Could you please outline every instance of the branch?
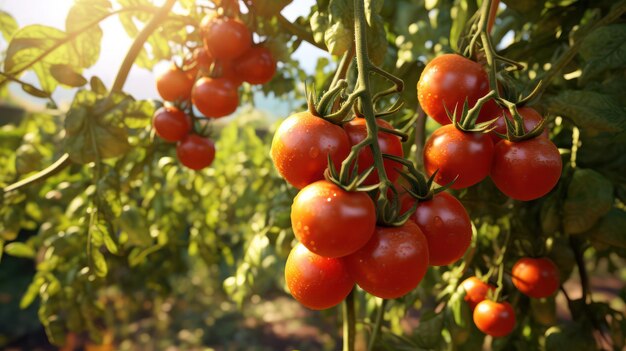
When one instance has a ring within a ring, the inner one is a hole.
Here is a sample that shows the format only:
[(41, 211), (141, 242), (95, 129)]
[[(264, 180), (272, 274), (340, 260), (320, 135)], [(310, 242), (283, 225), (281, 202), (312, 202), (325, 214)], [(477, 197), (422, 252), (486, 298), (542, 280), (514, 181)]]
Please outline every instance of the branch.
[(308, 31), (304, 28), (296, 24), (291, 22), (287, 19), (280, 13), (277, 17), (279, 23), (286, 31), (302, 40), (307, 42), (316, 47), (324, 51), (327, 51), (327, 49), (324, 45), (317, 43), (314, 39), (313, 34)]
[(34, 183), (42, 181), (60, 172), (72, 163), (69, 158), (69, 154), (65, 153), (54, 163), (43, 170), (27, 178), (10, 185), (9, 185), (3, 189), (3, 192), (6, 193), (17, 190), (21, 188), (25, 187)]

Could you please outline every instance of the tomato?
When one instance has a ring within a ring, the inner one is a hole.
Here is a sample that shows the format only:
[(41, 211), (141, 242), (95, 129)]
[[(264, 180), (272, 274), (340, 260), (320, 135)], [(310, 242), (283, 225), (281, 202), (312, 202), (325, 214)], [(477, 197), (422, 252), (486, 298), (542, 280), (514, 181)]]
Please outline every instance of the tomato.
[[(518, 108), (518, 112), (524, 121), (524, 126), (527, 133), (532, 130), (544, 119), (535, 109), (528, 107), (522, 107)], [(508, 110), (503, 109), (501, 114), (494, 124), (495, 129), (490, 133), (494, 144), (502, 140), (495, 132), (506, 135), (506, 125), (502, 112), (506, 117), (506, 118), (512, 121), (512, 116)], [(549, 136), (548, 130), (544, 128), (543, 132), (539, 135), (548, 138)]]
[(215, 147), (212, 140), (195, 134), (191, 134), (178, 143), (176, 150), (178, 158), (183, 165), (194, 170), (199, 170), (211, 165), (215, 156)]
[(207, 71), (209, 70), (214, 61), (214, 59), (209, 51), (204, 47), (199, 47), (195, 49), (193, 53), (193, 57), (198, 67), (199, 67)]
[(376, 227), (374, 234), (365, 246), (354, 253), (343, 258), (349, 273), (362, 289), (375, 296), (388, 299), (401, 297), (417, 287), (424, 276), (428, 267), (428, 244), (424, 235), (416, 224), (408, 220), (404, 225), (397, 227)]
[[(396, 156), (403, 157), (403, 151), (400, 137), (386, 132), (378, 131), (378, 144), (382, 153)], [(343, 125), (352, 145), (356, 145), (367, 137), (367, 131), (366, 120), (363, 118), (356, 118)], [(360, 149), (357, 159), (360, 173), (374, 165), (374, 159), (370, 146)], [(383, 162), (388, 179), (393, 182), (399, 177), (398, 169), (402, 169), (402, 164), (395, 161), (384, 159)], [(365, 180), (364, 185), (371, 185), (379, 182), (378, 172), (375, 170)], [(394, 129), (392, 125), (381, 119), (375, 119), (378, 126), (390, 129)]]
[(252, 43), (252, 37), (251, 33), (244, 23), (238, 20), (227, 17), (216, 17), (213, 15), (209, 15), (203, 19), (201, 26), (201, 33), (203, 37), (205, 46), (214, 58), (219, 59), (225, 59), (232, 60), (239, 57), (251, 47)]
[(455, 189), (464, 189), (481, 181), (490, 173), (494, 149), (493, 143), (488, 135), (483, 133), (465, 132), (459, 130), (450, 124), (441, 127), (434, 131), (427, 141), (424, 147), (424, 167), (429, 177), (438, 169), (435, 181), (441, 185), (448, 184), (458, 176), (457, 180), (450, 188)]
[(184, 112), (173, 106), (168, 106), (166, 105), (156, 111), (153, 120), (153, 126), (158, 136), (167, 141), (172, 142), (180, 141), (182, 139), (192, 130), (192, 122), (191, 117)]
[(529, 297), (536, 298), (543, 298), (551, 296), (558, 291), (560, 284), (560, 274), (558, 269), (554, 263), (548, 258), (532, 258), (526, 257), (518, 260), (513, 267), (512, 272), (512, 279), (513, 283), (518, 290)]
[(484, 300), (478, 304), (473, 313), (473, 319), (476, 326), (484, 333), (492, 336), (493, 337), (502, 337), (511, 333), (515, 327), (516, 322), (515, 313), (511, 305), (507, 302), (496, 302), (488, 300)]
[(230, 80), (222, 78), (213, 78), (203, 77), (198, 80), (195, 85), (192, 92), (192, 101), (195, 107), (205, 116), (211, 118), (217, 118), (226, 116), (232, 114), (238, 108), (239, 98), (237, 88)]
[(276, 71), (276, 62), (273, 57), (271, 52), (266, 48), (262, 46), (254, 46), (243, 54), (235, 63), (235, 70), (238, 76), (245, 81), (251, 84), (264, 84), (270, 82)]
[[(426, 65), (417, 84), (418, 98), (420, 105), (426, 114), (442, 125), (450, 124), (451, 122), (445, 111), (444, 102), (451, 114), (455, 108), (460, 112), (466, 99), (470, 108), (474, 106), (478, 99), (486, 95), (490, 90), (487, 74), (481, 65), (462, 56), (455, 54), (445, 54), (434, 59)], [(497, 117), (500, 112), (499, 108), (493, 100), (489, 100), (481, 109), (478, 121), (486, 121)]]
[(342, 302), (352, 289), (354, 285), (354, 280), (350, 277), (344, 264), (340, 259), (322, 257), (311, 252), (303, 245), (299, 243), (291, 250), (286, 262), (285, 273), (285, 278), (288, 289), (294, 298), (302, 304), (310, 309), (319, 310), (330, 308)]
[(506, 140), (502, 140), (495, 145), (493, 162), (490, 176), (498, 189), (508, 196), (517, 200), (528, 201), (542, 197), (552, 190), (560, 178), (562, 169), (562, 162), (560, 154), (556, 146), (548, 138), (536, 137), (519, 142), (513, 142)]
[(294, 114), (283, 121), (274, 135), (270, 152), (274, 165), (281, 176), (293, 186), (300, 189), (311, 183), (324, 178), (324, 172), (328, 165), (327, 156), (329, 154), (337, 170), (341, 167), (341, 163), (348, 155), (350, 151), (350, 142), (346, 132), (340, 127), (306, 111)]
[(326, 257), (341, 257), (353, 253), (367, 243), (374, 232), (376, 225), (376, 209), (372, 200), (365, 192), (349, 192), (326, 180), (321, 180), (308, 185), (302, 189), (294, 199), (291, 211), (291, 220), (294, 233), (297, 239), (313, 253)]
[(218, 77), (226, 79), (233, 83), (237, 87), (239, 87), (243, 81), (241, 77), (237, 73), (235, 69), (235, 62), (227, 60), (217, 60), (216, 67), (214, 72), (216, 75)]
[(160, 96), (167, 101), (185, 101), (189, 99), (194, 83), (194, 77), (185, 72), (172, 63), (168, 70), (157, 76), (156, 81), (157, 89)]
[(418, 203), (417, 209), (411, 217), (417, 224), (426, 237), (428, 243), (429, 259), (429, 264), (433, 266), (442, 266), (451, 264), (455, 262), (463, 256), (470, 245), (472, 236), (472, 230), (471, 221), (467, 212), (461, 203), (453, 196), (445, 192), (437, 193), (431, 200)]
[(464, 300), (468, 303), (471, 310), (473, 311), (478, 303), (486, 299), (490, 291), (494, 292), (496, 288), (494, 286), (484, 282), (478, 278), (474, 276), (468, 278), (461, 283), (461, 286), (465, 289), (466, 293)]

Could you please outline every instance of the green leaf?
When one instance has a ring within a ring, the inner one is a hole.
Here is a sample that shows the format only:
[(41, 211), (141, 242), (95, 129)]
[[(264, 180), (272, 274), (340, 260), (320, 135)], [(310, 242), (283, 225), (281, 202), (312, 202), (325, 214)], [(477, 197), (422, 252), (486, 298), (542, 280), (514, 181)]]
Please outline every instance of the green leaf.
[(99, 95), (104, 95), (108, 93), (108, 91), (105, 85), (100, 78), (96, 76), (92, 76), (90, 80), (90, 84), (91, 90), (95, 93)]
[(567, 191), (567, 195), (563, 207), (563, 225), (565, 233), (570, 234), (579, 234), (591, 229), (598, 219), (606, 214), (612, 207), (614, 199), (613, 194), (613, 184), (601, 174), (591, 169), (577, 169), (573, 175)]
[(50, 66), (50, 72), (55, 79), (60, 83), (72, 87), (79, 87), (83, 86), (87, 84), (87, 80), (73, 69), (72, 66), (65, 64), (55, 64)]
[(97, 276), (101, 277), (105, 277), (108, 273), (108, 266), (104, 256), (97, 247), (93, 247), (91, 254), (91, 262), (93, 266), (93, 270)]
[(595, 339), (591, 333), (593, 329), (585, 325), (581, 322), (571, 322), (564, 325), (549, 328), (546, 332), (545, 351), (559, 351), (563, 350), (574, 351), (584, 351), (596, 349)]
[(556, 115), (566, 117), (572, 120), (578, 127), (600, 131), (615, 132), (620, 132), (626, 130), (626, 119), (622, 118), (626, 113), (626, 109), (613, 97), (596, 92), (579, 90), (567, 90), (561, 92), (556, 96), (548, 100), (548, 107), (550, 112)]
[(97, 61), (100, 55), (101, 42), (103, 33), (97, 22), (94, 26), (94, 20), (100, 18), (104, 19), (111, 10), (111, 3), (107, 0), (77, 0), (69, 11), (66, 20), (66, 31), (71, 34), (78, 33), (70, 44), (77, 55), (78, 63), (78, 67), (88, 68), (94, 65)]
[(46, 282), (42, 275), (38, 273), (34, 276), (33, 280), (22, 297), (19, 305), (21, 309), (24, 309), (31, 305), (33, 301), (37, 298), (42, 285)]
[(14, 257), (27, 258), (31, 259), (35, 257), (36, 253), (34, 249), (24, 243), (20, 242), (13, 242), (6, 245), (4, 249), (5, 253)]
[(16, 32), (19, 27), (17, 23), (13, 17), (9, 13), (0, 10), (0, 32), (6, 41), (9, 42), (14, 33)]
[(76, 95), (71, 108), (67, 115), (65, 123), (66, 132), (65, 147), (73, 162), (84, 164), (118, 156), (125, 154), (130, 148), (127, 131), (123, 124), (124, 109), (128, 107), (129, 101), (127, 95), (117, 94), (107, 97), (98, 100), (97, 94), (89, 91), (79, 91)]
[(420, 320), (420, 323), (417, 329), (415, 330), (412, 338), (418, 346), (427, 349), (435, 349), (438, 343), (442, 340), (442, 336), (441, 332), (444, 324), (444, 313), (437, 314), (433, 314), (429, 316), (424, 314)]
[(589, 80), (608, 70), (615, 69), (626, 66), (626, 24), (614, 24), (598, 28), (584, 38), (579, 51), (585, 62), (581, 79), (584, 83)]
[(594, 227), (585, 234), (591, 239), (605, 244), (626, 249), (626, 211), (617, 208), (613, 208), (603, 217), (598, 221)]
[(451, 12), (452, 20), (452, 26), (450, 32), (450, 46), (455, 50), (459, 50), (458, 43), (459, 45), (459, 40), (464, 32), (468, 21), (471, 17), (477, 10), (475, 1), (461, 0), (456, 0)]
[(24, 92), (25, 92), (32, 96), (40, 98), (48, 98), (52, 95), (50, 93), (37, 88), (35, 86), (28, 84), (22, 84), (21, 86)]

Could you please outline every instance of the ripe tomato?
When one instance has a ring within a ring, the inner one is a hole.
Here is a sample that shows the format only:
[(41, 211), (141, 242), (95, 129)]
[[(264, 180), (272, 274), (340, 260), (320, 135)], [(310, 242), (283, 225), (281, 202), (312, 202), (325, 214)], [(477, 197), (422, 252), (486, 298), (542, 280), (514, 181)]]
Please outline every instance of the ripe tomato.
[(299, 243), (291, 251), (286, 261), (285, 274), (285, 278), (288, 289), (295, 299), (305, 306), (311, 309), (318, 310), (326, 309), (334, 306), (342, 302), (352, 289), (354, 285), (354, 281), (349, 275), (343, 262), (339, 259), (322, 257), (311, 252), (303, 245)]
[(507, 302), (496, 302), (488, 300), (484, 300), (478, 304), (473, 313), (473, 319), (476, 326), (484, 333), (496, 337), (502, 337), (512, 333), (516, 323), (515, 313), (511, 305)]
[(209, 70), (214, 61), (214, 59), (209, 51), (204, 47), (199, 47), (194, 50), (193, 54), (193, 58), (196, 62), (197, 66), (207, 71)]
[(214, 58), (232, 60), (237, 58), (250, 48), (252, 43), (252, 36), (246, 25), (238, 20), (227, 17), (216, 17), (213, 15), (208, 15), (201, 23), (200, 28), (204, 41), (205, 46)]
[(434, 131), (427, 141), (424, 147), (424, 167), (429, 177), (439, 168), (435, 181), (442, 186), (452, 181), (458, 176), (457, 180), (450, 188), (455, 189), (463, 189), (482, 181), (490, 172), (494, 149), (493, 143), (489, 136), (483, 133), (465, 132), (459, 130), (450, 124), (441, 127)]
[(190, 134), (178, 144), (176, 150), (178, 158), (183, 165), (194, 170), (199, 170), (204, 168), (210, 166), (214, 159), (215, 155), (215, 147), (212, 140), (195, 134)]
[[(528, 107), (522, 107), (518, 108), (518, 112), (524, 120), (524, 126), (527, 133), (532, 130), (544, 119), (535, 109)], [(502, 134), (506, 134), (506, 124), (501, 112), (500, 116), (493, 125), (495, 128), (490, 134), (494, 143), (494, 144), (503, 139), (497, 136), (496, 132)], [(501, 110), (505, 115), (507, 119), (512, 120), (512, 117), (509, 111), (505, 109)], [(543, 132), (539, 135), (548, 138), (549, 136), (548, 130), (544, 128)]]
[(192, 125), (192, 120), (186, 113), (173, 106), (166, 105), (156, 111), (153, 120), (153, 126), (158, 136), (167, 141), (172, 142), (180, 141), (182, 139), (191, 131)]
[(416, 211), (410, 218), (416, 222), (426, 237), (428, 243), (429, 259), (430, 266), (440, 266), (452, 264), (464, 255), (471, 242), (472, 234), (472, 230), (471, 221), (467, 212), (461, 203), (453, 196), (445, 192), (442, 192), (435, 195), (431, 200), (423, 202), (419, 202)]
[(194, 83), (194, 77), (185, 72), (177, 67), (176, 65), (172, 64), (168, 70), (157, 76), (156, 81), (157, 89), (160, 96), (167, 101), (185, 101), (189, 99)]
[(562, 167), (562, 162), (560, 154), (556, 146), (548, 138), (536, 137), (531, 139), (518, 142), (513, 142), (506, 140), (502, 140), (495, 145), (493, 161), (491, 172), (491, 177), (498, 189), (511, 198), (518, 200), (527, 201), (539, 198), (550, 192), (557, 183), (561, 175)]
[(214, 73), (218, 77), (222, 78), (227, 79), (233, 83), (235, 87), (239, 87), (243, 81), (241, 77), (237, 73), (235, 69), (235, 65), (234, 61), (226, 60), (218, 60), (216, 64), (216, 69), (215, 67)]
[[(403, 157), (403, 151), (400, 137), (392, 134), (378, 131), (378, 144), (382, 153)], [(367, 137), (366, 119), (362, 118), (356, 118), (345, 124), (344, 127), (352, 145), (356, 145)], [(357, 159), (358, 165), (361, 172), (374, 165), (374, 158), (370, 147), (365, 147), (360, 150)], [(394, 182), (399, 176), (397, 169), (402, 169), (402, 164), (384, 158), (383, 162), (386, 174), (390, 181)], [(378, 172), (376, 170), (367, 177), (364, 183), (366, 185), (371, 185), (379, 182)], [(378, 126), (390, 129), (394, 129), (392, 125), (381, 119), (377, 119), (376, 122)]]
[(339, 169), (343, 160), (347, 157), (350, 151), (350, 142), (346, 133), (341, 127), (309, 113), (307, 111), (294, 114), (283, 121), (274, 135), (271, 148), (271, 156), (274, 164), (280, 175), (293, 186), (300, 189), (316, 181), (324, 178), (324, 172), (328, 165), (327, 158), (329, 154), (336, 168)]
[[(467, 98), (470, 109), (476, 104), (477, 100), (487, 94), (490, 90), (487, 74), (481, 65), (462, 56), (455, 54), (445, 54), (434, 59), (426, 65), (417, 84), (418, 98), (420, 105), (426, 114), (442, 125), (451, 124), (450, 120), (445, 111), (444, 106), (445, 105), (452, 114), (456, 106), (459, 112)], [(495, 101), (491, 100), (482, 106), (478, 121), (485, 121), (498, 117), (499, 109)]]
[(374, 234), (365, 246), (354, 253), (343, 258), (349, 273), (361, 288), (371, 294), (379, 297), (388, 299), (401, 297), (417, 287), (424, 276), (428, 267), (428, 244), (425, 237), (417, 225), (411, 221), (407, 221), (402, 227), (376, 227)]
[(267, 48), (260, 46), (254, 46), (244, 53), (235, 63), (235, 70), (238, 76), (245, 81), (251, 84), (264, 84), (270, 81), (276, 72), (276, 62), (271, 53)]
[(548, 258), (532, 258), (526, 257), (517, 261), (513, 267), (512, 272), (512, 279), (513, 283), (518, 290), (529, 297), (536, 298), (543, 298), (551, 296), (559, 289), (560, 283), (560, 274), (558, 269), (554, 263)]
[(291, 211), (291, 220), (294, 233), (297, 239), (313, 253), (326, 257), (341, 257), (351, 254), (366, 244), (374, 232), (376, 225), (376, 211), (373, 201), (365, 192), (349, 192), (326, 180), (321, 180), (308, 185), (302, 189), (294, 199)]
[(232, 114), (238, 108), (239, 98), (237, 88), (230, 80), (222, 78), (213, 78), (203, 77), (198, 80), (195, 85), (192, 92), (192, 101), (195, 107), (205, 116), (211, 118), (217, 118), (226, 116)]
[(496, 288), (494, 286), (484, 282), (478, 278), (474, 276), (468, 278), (461, 283), (461, 286), (465, 289), (466, 293), (464, 300), (468, 303), (471, 310), (473, 311), (478, 303), (486, 299), (489, 291), (495, 291)]

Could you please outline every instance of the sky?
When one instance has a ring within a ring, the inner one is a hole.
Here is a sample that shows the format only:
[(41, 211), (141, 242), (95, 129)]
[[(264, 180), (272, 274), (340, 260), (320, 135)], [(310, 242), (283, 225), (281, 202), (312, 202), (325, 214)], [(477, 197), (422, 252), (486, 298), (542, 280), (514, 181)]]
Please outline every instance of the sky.
[[(103, 36), (100, 59), (94, 66), (84, 71), (83, 75), (87, 78), (97, 74), (107, 86), (111, 87), (116, 74), (127, 51), (132, 43), (132, 39), (128, 37), (116, 17), (112, 17), (102, 22)], [(42, 24), (64, 29), (66, 15), (74, 0), (0, 0), (0, 10), (10, 13), (16, 20), (20, 27), (32, 24)], [(124, 90), (132, 95), (137, 99), (159, 99), (154, 83), (155, 77), (153, 72), (137, 67), (133, 67), (127, 80)], [(318, 58), (328, 54), (307, 43), (303, 43), (293, 55), (295, 59), (299, 60), (303, 69), (309, 73), (313, 72)], [(288, 20), (293, 20), (300, 15), (305, 15), (315, 0), (295, 0), (281, 12)], [(255, 100), (258, 106), (263, 110), (281, 113), (286, 113), (287, 106), (282, 104), (274, 99), (266, 99), (262, 96), (257, 96)], [(53, 96), (61, 105), (71, 102), (75, 90), (61, 88)], [(21, 91), (20, 87), (15, 85), (11, 89), (14, 96), (20, 100), (24, 99), (32, 103), (33, 99)], [(37, 82), (36, 77), (30, 72), (21, 78), (28, 82)], [(0, 51), (6, 50), (7, 43), (0, 38)], [(154, 68), (157, 73), (164, 66), (168, 66), (166, 61)], [(157, 5), (163, 1), (156, 0)]]

